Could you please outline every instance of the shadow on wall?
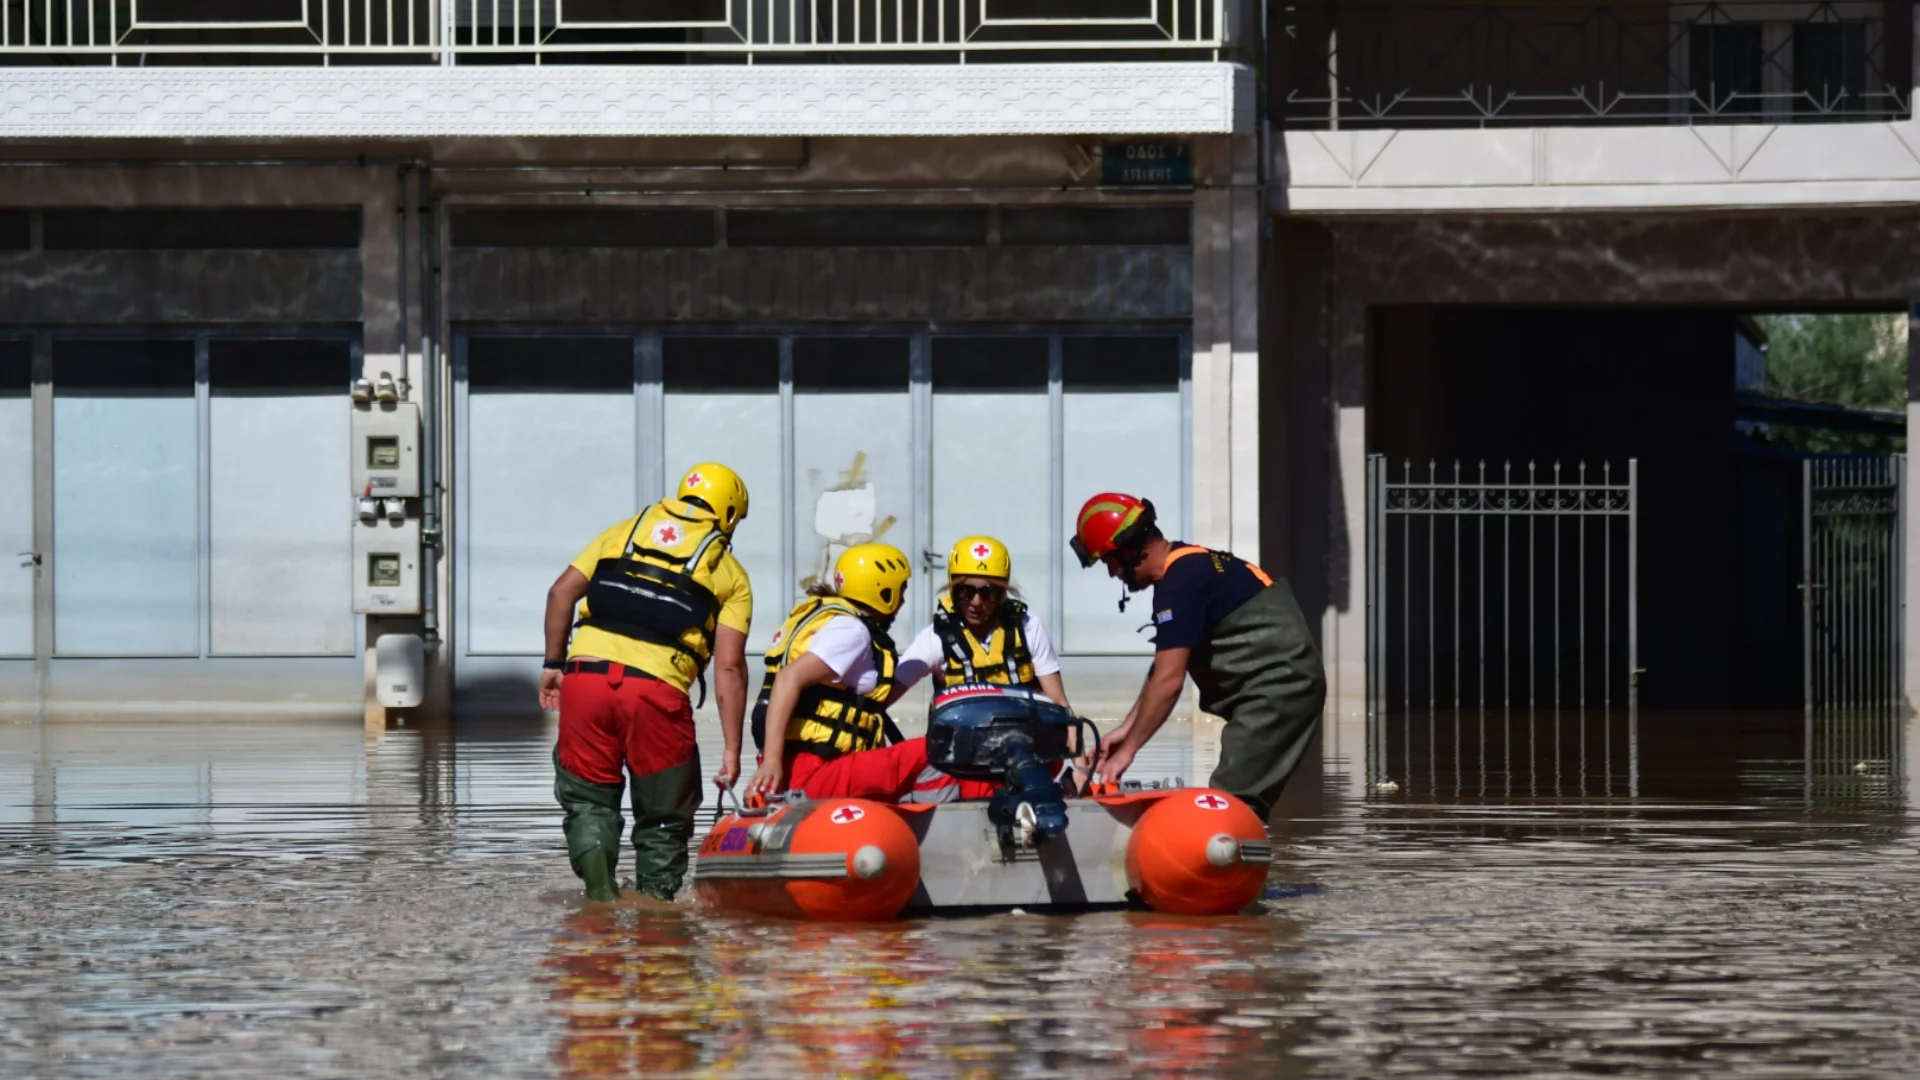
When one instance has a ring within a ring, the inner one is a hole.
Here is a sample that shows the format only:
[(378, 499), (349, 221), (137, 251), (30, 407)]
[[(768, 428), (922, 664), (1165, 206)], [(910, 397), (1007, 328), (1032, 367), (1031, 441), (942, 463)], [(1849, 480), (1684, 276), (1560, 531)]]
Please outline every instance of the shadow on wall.
[(463, 739), (483, 733), (486, 738), (502, 741), (545, 738), (548, 720), (538, 703), (538, 676), (520, 676), (495, 673), (474, 678), (461, 684), (453, 712)]

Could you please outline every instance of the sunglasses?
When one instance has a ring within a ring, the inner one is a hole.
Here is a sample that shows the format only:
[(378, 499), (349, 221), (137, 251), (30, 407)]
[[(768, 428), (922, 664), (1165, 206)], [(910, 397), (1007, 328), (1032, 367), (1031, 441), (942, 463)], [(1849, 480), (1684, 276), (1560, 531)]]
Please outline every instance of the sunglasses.
[(950, 586), (950, 594), (955, 604), (964, 604), (969, 602), (976, 596), (989, 603), (996, 603), (1005, 599), (1007, 592), (1006, 586), (996, 585), (977, 586), (967, 583), (960, 583)]

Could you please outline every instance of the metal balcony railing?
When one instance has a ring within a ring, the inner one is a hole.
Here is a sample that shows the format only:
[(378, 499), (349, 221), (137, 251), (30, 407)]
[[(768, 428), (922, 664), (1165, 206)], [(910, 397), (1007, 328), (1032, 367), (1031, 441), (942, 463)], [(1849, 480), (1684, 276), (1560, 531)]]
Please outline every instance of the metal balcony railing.
[(1228, 43), (1227, 0), (0, 0), (0, 66), (390, 65), (789, 62), (964, 62), (968, 59), (1216, 59)]
[(1290, 127), (1308, 129), (1527, 126), (1547, 124), (1768, 123), (1888, 120), (1910, 115), (1914, 35), (1910, 2), (1795, 2), (1791, 0), (1743, 0), (1737, 3), (1446, 3), (1442, 2), (1356, 3), (1321, 0), (1272, 9), (1272, 115)]

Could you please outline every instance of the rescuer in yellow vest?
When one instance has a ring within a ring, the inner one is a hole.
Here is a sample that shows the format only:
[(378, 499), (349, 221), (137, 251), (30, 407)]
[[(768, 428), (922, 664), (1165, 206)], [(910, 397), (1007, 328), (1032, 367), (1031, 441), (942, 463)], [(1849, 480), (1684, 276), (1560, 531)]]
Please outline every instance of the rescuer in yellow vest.
[(614, 880), (620, 846), (623, 771), (630, 782), (637, 861), (636, 889), (658, 899), (671, 899), (684, 877), (699, 792), (699, 763), (689, 690), (711, 665), (725, 748), (717, 782), (729, 786), (738, 776), (746, 696), (745, 644), (753, 611), (749, 577), (730, 549), (731, 536), (748, 512), (748, 491), (739, 476), (724, 465), (704, 462), (685, 473), (675, 495), (604, 531), (562, 573), (548, 591), (540, 704), (560, 712), (555, 784), (572, 866), (594, 901), (617, 898)]
[(904, 599), (912, 568), (905, 554), (887, 543), (866, 543), (849, 548), (837, 558), (831, 587), (817, 588), (790, 613), (766, 655), (766, 674), (754, 716), (754, 735), (762, 750), (762, 760), (748, 790), (768, 795), (791, 787), (813, 798), (856, 797), (897, 800), (906, 795), (928, 763), (924, 739), (901, 740), (884, 710), (893, 690), (897, 651), (887, 632)]
[(922, 630), (901, 653), (895, 681), (903, 693), (931, 673), (936, 691), (968, 683), (1010, 685), (1036, 691), (1070, 711), (1055, 649), (1041, 620), (1011, 590), (1011, 556), (1006, 546), (993, 536), (973, 535), (955, 542), (947, 558), (948, 590), (938, 599), (931, 624)]

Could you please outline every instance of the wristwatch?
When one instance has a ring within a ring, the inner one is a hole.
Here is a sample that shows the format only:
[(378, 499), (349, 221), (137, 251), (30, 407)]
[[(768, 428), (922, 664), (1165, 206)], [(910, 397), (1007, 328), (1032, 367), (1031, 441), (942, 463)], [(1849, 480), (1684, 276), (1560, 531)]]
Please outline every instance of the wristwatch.
[(557, 659), (553, 658), (544, 658), (542, 666), (544, 670), (550, 670), (559, 671), (564, 670), (567, 662), (564, 658)]

